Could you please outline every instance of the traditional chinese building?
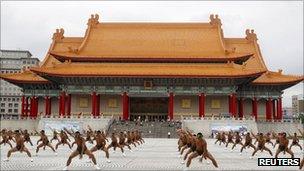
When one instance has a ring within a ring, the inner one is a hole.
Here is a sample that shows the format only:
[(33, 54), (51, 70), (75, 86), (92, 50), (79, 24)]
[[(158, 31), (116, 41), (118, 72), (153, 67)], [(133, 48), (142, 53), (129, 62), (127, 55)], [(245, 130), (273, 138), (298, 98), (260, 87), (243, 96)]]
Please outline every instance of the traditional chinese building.
[(97, 14), (91, 16), (87, 23), (88, 27), (83, 37), (64, 37), (64, 29), (57, 29), (53, 36), (53, 40), (42, 64), (38, 67), (33, 67), (21, 73), (7, 74), (1, 74), (1, 78), (23, 88), (24, 92), (22, 99), (22, 116), (36, 117), (37, 114), (69, 116), (81, 113), (95, 116), (106, 115), (120, 116), (126, 120), (139, 116), (150, 119), (161, 118), (177, 119), (181, 116), (197, 116), (201, 117), (226, 114), (236, 117), (249, 117), (253, 116), (258, 119), (282, 119), (282, 94), (284, 89), (303, 81), (303, 76), (283, 75), (282, 70), (274, 71), (269, 71), (265, 64), (257, 41), (257, 37), (253, 30), (246, 30), (245, 38), (224, 38), (221, 22), (217, 15), (210, 15), (210, 22), (202, 23), (106, 23), (100, 22)]

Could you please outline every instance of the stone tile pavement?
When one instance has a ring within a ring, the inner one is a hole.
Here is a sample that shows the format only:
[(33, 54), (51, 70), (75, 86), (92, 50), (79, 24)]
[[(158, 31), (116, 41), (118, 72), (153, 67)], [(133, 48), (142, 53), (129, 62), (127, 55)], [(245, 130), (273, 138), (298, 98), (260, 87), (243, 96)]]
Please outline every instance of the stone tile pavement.
[[(126, 157), (123, 157), (121, 152), (118, 148), (114, 154), (112, 149), (109, 150), (111, 163), (106, 163), (105, 154), (103, 151), (96, 151), (94, 154), (97, 159), (98, 166), (103, 170), (185, 170), (185, 164), (181, 164), (182, 158), (178, 158), (177, 147), (177, 139), (165, 139), (145, 138), (146, 143), (140, 147), (134, 148), (132, 153), (126, 149)], [(214, 145), (214, 139), (207, 139), (208, 145), (208, 149), (218, 162), (219, 168), (217, 169), (211, 164), (208, 164), (206, 160), (201, 163), (196, 159), (193, 160), (191, 165), (188, 170), (298, 170), (298, 167), (261, 167), (257, 166), (257, 157), (271, 157), (268, 153), (264, 152), (262, 153), (258, 152), (254, 158), (249, 159), (253, 149), (245, 149), (242, 155), (239, 154), (240, 146), (238, 146), (232, 151), (230, 150), (232, 145), (230, 144), (226, 150), (224, 146)], [(1, 145), (1, 170), (62, 170), (65, 166), (68, 157), (71, 152), (67, 146), (59, 146), (57, 157), (47, 146), (46, 150), (40, 149), (38, 156), (33, 156), (33, 162), (30, 162), (30, 160), (25, 153), (13, 153), (9, 162), (3, 161), (9, 149), (9, 145), (5, 146)], [(81, 161), (78, 157), (74, 158), (68, 170), (90, 170), (94, 169), (93, 164), (89, 161), (86, 155)], [(295, 157), (302, 157), (304, 153), (297, 147), (293, 147), (292, 149), (295, 153)], [(32, 154), (35, 154), (36, 145), (32, 146), (26, 144)], [(33, 137), (34, 145), (39, 137)], [(278, 157), (289, 157), (289, 154), (284, 155), (282, 154)], [(276, 151), (268, 145), (267, 145), (274, 152)], [(92, 147), (92, 145), (88, 143), (88, 147)], [(55, 141), (53, 141), (53, 145), (55, 145)], [(75, 145), (73, 149), (77, 148)]]

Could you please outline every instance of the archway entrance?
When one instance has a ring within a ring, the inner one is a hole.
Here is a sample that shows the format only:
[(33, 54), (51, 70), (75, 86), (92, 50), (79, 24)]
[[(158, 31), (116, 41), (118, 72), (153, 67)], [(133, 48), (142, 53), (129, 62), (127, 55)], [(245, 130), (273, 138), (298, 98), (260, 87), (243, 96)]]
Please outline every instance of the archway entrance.
[(161, 119), (167, 120), (168, 110), (168, 98), (164, 97), (130, 97), (130, 120), (133, 121), (139, 117), (140, 115), (141, 120), (149, 119), (147, 120), (152, 121), (159, 120), (157, 121), (163, 120)]

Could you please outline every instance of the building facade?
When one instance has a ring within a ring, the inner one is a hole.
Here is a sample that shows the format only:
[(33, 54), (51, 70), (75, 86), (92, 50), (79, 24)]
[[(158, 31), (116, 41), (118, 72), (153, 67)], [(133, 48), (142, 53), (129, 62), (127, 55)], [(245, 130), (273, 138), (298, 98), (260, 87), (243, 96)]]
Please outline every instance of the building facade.
[(292, 113), (294, 116), (298, 116), (300, 114), (304, 114), (304, 100), (303, 96), (304, 98), (303, 94), (298, 94), (300, 95), (293, 95), (292, 98)]
[[(0, 50), (0, 70), (1, 74), (8, 74), (21, 73), (23, 69), (24, 70), (34, 66), (39, 66), (39, 59), (37, 58), (33, 58), (31, 53), (29, 51), (15, 50)], [(23, 94), (22, 89), (21, 87), (17, 86), (6, 81), (2, 79), (0, 79), (0, 107), (1, 107), (0, 111), (0, 115), (5, 116), (12, 116), (17, 115), (21, 113), (21, 99)]]
[(252, 117), (265, 120), (282, 119), (282, 94), (284, 89), (303, 81), (303, 76), (284, 75), (282, 70), (270, 71), (265, 64), (257, 40), (257, 36), (253, 30), (245, 30), (245, 38), (226, 38), (223, 33), (221, 21), (217, 15), (210, 15), (210, 21), (205, 23), (101, 23), (97, 14), (91, 16), (87, 23), (88, 27), (83, 37), (64, 37), (64, 29), (57, 29), (52, 37), (53, 41), (43, 62), (39, 67), (33, 67), (21, 73), (11, 74), (1, 74), (1, 78), (23, 88), (24, 94), (22, 101), (22, 116), (37, 117), (38, 114), (67, 116), (83, 114), (98, 117), (102, 115), (111, 115), (120, 117), (125, 120), (136, 118), (140, 115), (142, 119), (178, 119), (182, 116), (207, 117), (213, 116)]

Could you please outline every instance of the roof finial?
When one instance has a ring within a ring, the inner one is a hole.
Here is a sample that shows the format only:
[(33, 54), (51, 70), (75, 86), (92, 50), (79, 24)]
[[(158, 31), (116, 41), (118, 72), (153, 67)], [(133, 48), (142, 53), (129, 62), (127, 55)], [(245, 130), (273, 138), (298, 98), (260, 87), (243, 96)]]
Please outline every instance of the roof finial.
[(219, 19), (217, 13), (216, 15), (212, 14), (210, 16), (210, 24), (213, 25), (217, 25), (221, 26), (222, 24), (221, 25), (221, 20)]
[(99, 23), (98, 19), (99, 21), (99, 15), (97, 14), (93, 15), (92, 13), (91, 18), (89, 18), (88, 23), (87, 22), (88, 26), (94, 26), (98, 24)]
[(246, 35), (246, 39), (250, 41), (254, 41), (258, 40), (257, 37), (256, 33), (255, 35), (253, 28), (252, 30), (246, 29), (246, 33), (245, 31)]
[(53, 35), (52, 39), (55, 41), (56, 41), (60, 40), (64, 38), (64, 29), (62, 28), (58, 29), (56, 29), (56, 31)]

